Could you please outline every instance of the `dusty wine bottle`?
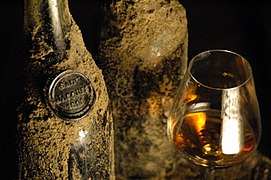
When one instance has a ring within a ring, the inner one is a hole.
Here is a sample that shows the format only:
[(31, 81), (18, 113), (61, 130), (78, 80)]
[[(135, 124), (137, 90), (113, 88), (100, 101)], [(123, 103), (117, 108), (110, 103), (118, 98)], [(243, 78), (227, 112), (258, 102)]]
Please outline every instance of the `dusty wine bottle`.
[(85, 47), (80, 30), (74, 21), (69, 11), (68, 0), (24, 0), (24, 23), (26, 55), (26, 65), (24, 73), (25, 77), (25, 100), (19, 108), (18, 133), (18, 141), (19, 179), (114, 179), (114, 156), (113, 123), (111, 112), (109, 106), (109, 100), (106, 87), (101, 70), (97, 67), (91, 55)]
[(179, 83), (186, 70), (187, 62), (188, 35), (186, 13), (182, 5), (176, 0), (131, 0), (127, 1), (123, 0), (115, 0), (108, 6), (106, 6), (105, 19), (104, 25), (101, 31), (99, 49), (97, 57), (97, 65), (102, 68), (109, 91), (109, 96), (112, 103), (115, 132), (116, 177), (120, 179), (139, 179), (144, 178), (165, 179), (174, 174), (175, 168), (181, 161), (175, 150), (171, 145), (167, 138), (166, 131), (166, 120), (170, 109), (171, 103)]

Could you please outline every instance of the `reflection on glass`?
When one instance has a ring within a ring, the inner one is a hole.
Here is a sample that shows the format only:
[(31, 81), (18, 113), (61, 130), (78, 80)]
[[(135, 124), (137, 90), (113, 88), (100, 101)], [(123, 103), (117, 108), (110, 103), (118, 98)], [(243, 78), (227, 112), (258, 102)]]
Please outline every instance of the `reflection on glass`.
[(237, 89), (228, 90), (224, 90), (222, 93), (222, 108), (221, 113), (222, 121), (221, 140), (222, 150), (223, 154), (235, 154), (240, 153), (244, 146), (243, 132), (243, 128), (244, 126), (242, 124), (244, 119), (239, 109), (241, 109), (241, 104), (240, 99), (237, 97), (240, 96), (238, 87)]

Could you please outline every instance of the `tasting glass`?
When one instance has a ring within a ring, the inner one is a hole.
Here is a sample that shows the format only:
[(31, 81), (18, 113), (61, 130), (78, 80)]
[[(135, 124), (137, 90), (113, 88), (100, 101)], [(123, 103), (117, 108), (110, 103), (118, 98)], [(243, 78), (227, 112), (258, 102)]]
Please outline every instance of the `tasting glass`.
[(190, 62), (185, 76), (180, 85), (173, 104), (167, 124), (167, 129), (168, 137), (182, 157), (193, 163), (206, 167), (206, 179), (214, 179), (214, 169), (233, 166), (241, 163), (247, 158), (256, 150), (260, 140), (261, 134), (261, 124), (260, 113), (256, 94), (251, 66), (247, 60), (238, 54), (227, 50), (209, 50), (196, 55)]

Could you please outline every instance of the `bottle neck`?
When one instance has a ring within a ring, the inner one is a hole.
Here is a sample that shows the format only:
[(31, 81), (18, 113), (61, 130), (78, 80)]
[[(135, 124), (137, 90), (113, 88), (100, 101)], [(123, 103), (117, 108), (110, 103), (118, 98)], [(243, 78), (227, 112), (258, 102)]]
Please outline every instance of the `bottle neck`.
[(63, 35), (63, 30), (62, 28), (60, 15), (63, 15), (61, 14), (60, 13), (59, 8), (57, 0), (48, 0), (48, 6), (49, 16), (51, 21), (51, 25), (52, 31), (53, 36), (56, 48), (61, 51), (66, 49), (66, 46), (65, 41)]
[[(41, 57), (34, 57), (37, 58), (46, 58), (41, 56), (45, 54), (53, 54), (57, 56), (61, 55), (62, 56), (64, 55), (67, 48), (68, 41), (65, 39), (65, 35), (68, 31), (69, 25), (71, 22), (71, 17), (69, 12), (67, 0), (25, 0), (24, 3), (25, 7), (24, 8), (24, 28), (26, 36), (26, 41), (29, 42), (30, 40), (31, 48), (31, 52)], [(43, 53), (36, 53), (38, 52), (45, 52)]]

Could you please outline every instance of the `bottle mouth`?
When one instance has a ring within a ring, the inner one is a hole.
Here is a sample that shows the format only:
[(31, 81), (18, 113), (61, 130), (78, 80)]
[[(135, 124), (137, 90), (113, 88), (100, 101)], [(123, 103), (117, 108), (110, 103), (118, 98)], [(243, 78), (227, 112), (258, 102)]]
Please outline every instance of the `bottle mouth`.
[(195, 56), (191, 61), (188, 68), (189, 73), (194, 80), (199, 84), (207, 88), (220, 90), (225, 89), (229, 89), (236, 88), (241, 86), (247, 82), (252, 78), (252, 71), (251, 67), (249, 63), (245, 58), (238, 54), (234, 52), (226, 50), (209, 50), (201, 53)]

